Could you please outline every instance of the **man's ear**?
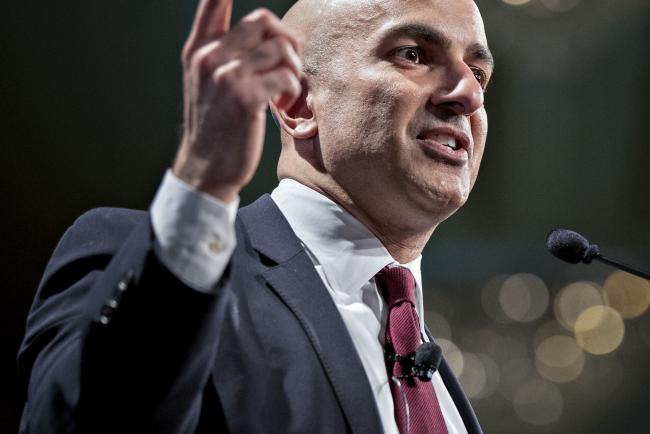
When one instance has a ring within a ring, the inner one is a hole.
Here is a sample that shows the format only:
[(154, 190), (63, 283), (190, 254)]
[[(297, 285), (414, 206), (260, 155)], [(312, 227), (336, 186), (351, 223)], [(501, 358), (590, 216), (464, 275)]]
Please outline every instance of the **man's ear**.
[(301, 94), (291, 107), (286, 110), (279, 110), (271, 100), (270, 107), (275, 120), (284, 131), (296, 139), (304, 140), (315, 136), (318, 131), (318, 127), (315, 116), (312, 110), (312, 101), (305, 82), (303, 81)]

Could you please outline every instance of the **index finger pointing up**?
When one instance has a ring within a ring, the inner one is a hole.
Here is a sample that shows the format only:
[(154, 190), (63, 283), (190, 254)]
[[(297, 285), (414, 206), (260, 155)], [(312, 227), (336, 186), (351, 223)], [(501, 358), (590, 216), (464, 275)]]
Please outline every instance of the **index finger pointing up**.
[(232, 11), (233, 0), (201, 0), (196, 14), (191, 32), (188, 38), (188, 44), (193, 46), (202, 45), (221, 36), (229, 31)]

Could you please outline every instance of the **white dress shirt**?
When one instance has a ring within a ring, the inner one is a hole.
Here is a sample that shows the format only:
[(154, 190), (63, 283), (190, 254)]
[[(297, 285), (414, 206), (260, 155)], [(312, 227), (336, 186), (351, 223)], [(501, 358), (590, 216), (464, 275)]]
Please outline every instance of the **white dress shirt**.
[[(284, 179), (270, 195), (303, 245), (336, 306), (351, 337), (364, 368), (376, 401), (384, 430), (388, 434), (399, 434), (394, 415), (393, 401), (384, 360), (383, 349), (387, 306), (376, 285), (374, 277), (385, 266), (402, 266), (411, 270), (416, 282), (416, 307), (425, 339), (423, 316), (420, 257), (406, 264), (398, 264), (381, 243), (367, 228), (337, 204), (315, 191), (293, 180)], [(196, 191), (168, 171), (151, 207), (153, 228), (155, 235), (154, 249), (164, 264), (181, 280), (196, 290), (208, 293), (224, 272), (235, 246), (234, 218), (238, 203), (225, 204), (208, 195)], [(448, 430), (449, 434), (467, 434), (466, 428), (440, 375), (437, 371), (432, 380)], [(193, 218), (190, 213), (200, 215)]]

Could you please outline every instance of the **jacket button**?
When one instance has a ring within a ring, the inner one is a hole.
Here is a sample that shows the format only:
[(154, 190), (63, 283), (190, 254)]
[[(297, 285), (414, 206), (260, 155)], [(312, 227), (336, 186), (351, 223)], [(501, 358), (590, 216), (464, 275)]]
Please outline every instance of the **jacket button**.
[(101, 308), (100, 316), (99, 320), (101, 324), (105, 325), (109, 324), (118, 305), (118, 303), (115, 299), (111, 299)]

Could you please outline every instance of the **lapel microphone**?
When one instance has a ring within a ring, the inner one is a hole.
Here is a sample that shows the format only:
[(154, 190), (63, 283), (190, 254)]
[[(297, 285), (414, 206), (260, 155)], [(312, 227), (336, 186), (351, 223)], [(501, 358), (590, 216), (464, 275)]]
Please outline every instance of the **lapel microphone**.
[(422, 381), (430, 381), (440, 365), (442, 357), (442, 351), (440, 346), (432, 342), (424, 342), (416, 351), (414, 361), (414, 365), (412, 368), (412, 373)]
[(601, 254), (598, 245), (589, 243), (587, 239), (578, 233), (567, 229), (557, 229), (550, 232), (547, 236), (546, 242), (548, 250), (555, 256), (564, 261), (575, 264), (580, 262), (588, 264), (593, 260), (597, 260), (614, 267), (650, 281), (650, 274), (646, 273), (614, 260), (607, 258)]
[(393, 352), (387, 356), (388, 364), (392, 373), (392, 367), (394, 363), (398, 363), (402, 366), (403, 372), (407, 372), (407, 375), (397, 376), (391, 375), (390, 379), (394, 382), (400, 391), (406, 422), (406, 427), (405, 434), (410, 434), (410, 411), (406, 395), (399, 379), (406, 379), (410, 382), (417, 378), (424, 382), (431, 381), (432, 377), (439, 367), (442, 359), (442, 351), (441, 347), (433, 342), (425, 342), (419, 346), (414, 354), (403, 356)]
[(407, 379), (412, 380), (416, 378), (422, 381), (430, 381), (440, 365), (442, 357), (442, 352), (441, 347), (433, 342), (425, 342), (419, 346), (415, 353), (405, 356), (394, 353), (388, 355), (389, 366), (395, 363), (399, 363), (402, 367), (402, 371), (407, 373), (394, 379)]

